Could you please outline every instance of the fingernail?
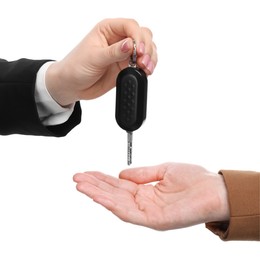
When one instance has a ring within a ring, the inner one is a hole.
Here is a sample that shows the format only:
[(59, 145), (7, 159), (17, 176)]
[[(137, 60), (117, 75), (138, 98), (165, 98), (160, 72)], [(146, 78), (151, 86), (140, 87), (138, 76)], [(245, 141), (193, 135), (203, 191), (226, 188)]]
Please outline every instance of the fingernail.
[(142, 60), (142, 63), (146, 68), (149, 63), (150, 61), (150, 56), (148, 54), (144, 55), (144, 56)]
[(146, 67), (150, 72), (152, 74), (154, 70), (154, 65), (152, 61), (150, 61)]
[(145, 46), (143, 42), (140, 42), (139, 47), (139, 51), (142, 56), (145, 52)]
[(129, 47), (128, 40), (126, 40), (122, 43), (121, 47), (121, 51), (125, 53), (129, 51)]

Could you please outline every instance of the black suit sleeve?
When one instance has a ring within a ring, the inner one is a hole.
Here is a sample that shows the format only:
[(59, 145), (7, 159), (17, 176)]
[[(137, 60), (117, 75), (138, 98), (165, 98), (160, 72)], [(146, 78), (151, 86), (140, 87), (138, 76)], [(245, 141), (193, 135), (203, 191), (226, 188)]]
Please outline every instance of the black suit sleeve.
[(17, 134), (30, 135), (53, 136), (60, 137), (64, 136), (80, 123), (81, 119), (81, 108), (79, 102), (76, 103), (74, 110), (70, 118), (64, 123), (60, 125), (46, 127), (41, 122), (39, 118), (34, 96), (35, 88), (36, 75), (41, 66), (49, 60), (36, 60), (22, 59), (10, 62), (0, 59), (0, 134), (2, 135)]

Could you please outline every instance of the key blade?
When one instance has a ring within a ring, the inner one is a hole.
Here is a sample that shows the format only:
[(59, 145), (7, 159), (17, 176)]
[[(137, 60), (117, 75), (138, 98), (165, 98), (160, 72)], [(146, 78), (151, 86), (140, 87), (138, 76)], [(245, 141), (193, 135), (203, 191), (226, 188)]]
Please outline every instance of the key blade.
[(131, 132), (127, 132), (127, 164), (130, 165), (131, 165), (132, 161), (132, 149), (133, 133)]

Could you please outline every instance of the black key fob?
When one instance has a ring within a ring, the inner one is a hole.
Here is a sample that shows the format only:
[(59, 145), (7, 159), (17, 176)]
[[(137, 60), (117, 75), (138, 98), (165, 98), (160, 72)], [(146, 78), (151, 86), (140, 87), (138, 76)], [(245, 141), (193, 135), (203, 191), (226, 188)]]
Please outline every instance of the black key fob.
[(146, 118), (147, 98), (147, 87), (148, 83), (146, 74), (143, 70), (137, 67), (133, 67), (129, 66), (121, 71), (118, 75), (116, 82), (116, 121), (120, 127), (128, 132), (132, 132), (138, 129), (142, 124)]

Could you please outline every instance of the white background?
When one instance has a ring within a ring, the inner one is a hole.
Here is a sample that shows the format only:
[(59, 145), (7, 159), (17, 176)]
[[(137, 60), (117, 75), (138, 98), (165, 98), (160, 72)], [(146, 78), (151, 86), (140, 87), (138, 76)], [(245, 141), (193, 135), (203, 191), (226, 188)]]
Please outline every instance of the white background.
[[(110, 17), (125, 17), (134, 18), (143, 26), (149, 27), (153, 32), (159, 55), (158, 66), (149, 80), (147, 121), (134, 134), (133, 166), (152, 165), (168, 161), (175, 161), (199, 164), (215, 172), (221, 169), (259, 170), (260, 124), (260, 100), (259, 96), (260, 76), (260, 10), (259, 1), (222, 0), (214, 1), (142, 1), (138, 0), (126, 1), (113, 0), (33, 1), (8, 0), (1, 3), (0, 24), (1, 28), (0, 57), (10, 60), (25, 57), (35, 59), (49, 58), (60, 60), (101, 20)], [(114, 89), (99, 99), (82, 103), (83, 114), (82, 123), (65, 138), (51, 138), (13, 135), (0, 137), (0, 260), (87, 259), (188, 259), (191, 255), (196, 259), (260, 259), (260, 245), (256, 242), (223, 242), (202, 225), (174, 231), (160, 232), (122, 222), (108, 211), (76, 191), (72, 178), (74, 173), (89, 170), (99, 170), (115, 176), (126, 167), (126, 133), (119, 128), (114, 119), (115, 93)]]

